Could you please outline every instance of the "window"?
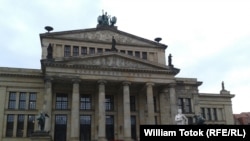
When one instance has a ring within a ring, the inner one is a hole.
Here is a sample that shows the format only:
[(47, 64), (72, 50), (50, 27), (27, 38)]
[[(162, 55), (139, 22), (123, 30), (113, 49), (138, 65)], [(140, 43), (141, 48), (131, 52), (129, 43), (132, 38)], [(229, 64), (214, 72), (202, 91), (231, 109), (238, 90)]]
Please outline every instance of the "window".
[(35, 116), (36, 115), (28, 115), (27, 128), (27, 137), (30, 137), (34, 130)]
[(54, 137), (54, 141), (66, 141), (66, 140), (67, 136), (66, 138), (67, 132), (66, 133), (67, 129), (67, 115), (55, 115), (55, 124)]
[(156, 96), (153, 96), (154, 111), (156, 112), (157, 110), (157, 101)]
[(130, 111), (136, 111), (136, 105), (135, 100), (135, 96), (130, 96)]
[(87, 47), (81, 47), (81, 55), (87, 55)]
[(64, 52), (64, 56), (67, 57), (71, 56), (71, 46), (67, 45), (65, 45)]
[(105, 52), (110, 52), (112, 50), (108, 49), (105, 49)]
[(68, 95), (66, 94), (57, 94), (56, 97), (56, 109), (60, 110), (64, 109), (68, 109)]
[(36, 109), (36, 97), (37, 97), (36, 93), (30, 93), (29, 98), (29, 109)]
[(211, 117), (211, 109), (209, 108), (207, 108), (207, 116), (208, 120), (209, 120), (213, 119)]
[(131, 135), (132, 139), (136, 140), (136, 116), (131, 116)]
[(133, 51), (127, 51), (128, 55), (129, 55), (133, 56)]
[(125, 50), (120, 50), (120, 52), (125, 54)]
[(90, 53), (91, 54), (95, 54), (95, 48), (89, 48), (90, 50), (89, 49)]
[(105, 100), (105, 107), (107, 111), (111, 111), (114, 110), (114, 100), (113, 96), (109, 95), (106, 95)]
[(178, 108), (183, 110), (181, 111), (184, 113), (191, 113), (191, 99), (189, 98), (178, 98)]
[(10, 92), (9, 94), (9, 98), (8, 109), (15, 109), (16, 101), (16, 92)]
[(217, 113), (217, 112), (216, 108), (213, 108), (213, 112), (214, 120), (218, 120)]
[(13, 131), (14, 119), (14, 115), (10, 114), (11, 115), (7, 115), (7, 119), (6, 132), (6, 137), (12, 137), (13, 135)]
[(98, 48), (97, 51), (97, 53), (103, 53), (103, 49), (102, 48)]
[(24, 121), (24, 115), (22, 114), (20, 115), (18, 115), (17, 129), (16, 136), (19, 137), (23, 137)]
[(89, 115), (81, 115), (80, 118), (80, 141), (90, 141), (91, 139), (91, 116)]
[(147, 59), (147, 52), (142, 52), (142, 59)]
[(206, 120), (205, 108), (201, 108), (201, 114)]
[(91, 99), (90, 95), (81, 95), (80, 100), (80, 109), (83, 110), (90, 110), (91, 108)]
[(79, 47), (77, 46), (73, 46), (73, 56), (79, 56)]
[(25, 109), (26, 107), (26, 93), (22, 92), (20, 92), (19, 101), (19, 109)]
[(155, 121), (155, 125), (159, 124), (158, 123), (157, 116), (154, 116)]
[(140, 52), (139, 51), (135, 51), (135, 57), (141, 58), (140, 57)]

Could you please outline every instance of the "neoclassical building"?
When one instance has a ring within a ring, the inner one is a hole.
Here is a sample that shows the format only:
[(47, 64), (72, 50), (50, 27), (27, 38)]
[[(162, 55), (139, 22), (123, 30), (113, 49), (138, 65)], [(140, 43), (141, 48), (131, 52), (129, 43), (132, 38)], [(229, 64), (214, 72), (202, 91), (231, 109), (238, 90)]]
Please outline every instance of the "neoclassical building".
[(94, 140), (99, 141), (110, 140), (137, 140), (139, 137), (139, 131), (140, 125), (147, 124), (175, 124), (174, 117), (177, 113), (177, 109), (182, 109), (182, 112), (189, 118), (189, 124), (195, 123), (194, 115), (201, 113), (206, 119), (206, 124), (234, 124), (231, 98), (235, 97), (228, 91), (223, 88), (218, 94), (204, 93), (199, 93), (198, 87), (203, 83), (194, 78), (181, 78), (176, 76), (180, 70), (173, 65), (171, 55), (165, 51), (168, 46), (159, 42), (159, 40), (150, 40), (119, 30), (115, 24), (116, 18), (112, 18), (110, 22), (105, 19), (105, 15), (98, 17), (98, 24), (96, 28), (57, 32), (52, 32), (52, 27), (45, 27), (49, 32), (40, 34), (41, 48), (42, 52), (41, 57), (41, 69), (24, 69), (18, 68), (0, 67), (0, 102), (2, 105), (0, 108), (0, 141), (30, 141), (34, 131), (39, 130), (37, 119), (38, 113), (43, 112), (50, 116), (46, 118), (45, 127), (45, 131), (49, 133), (52, 141), (87, 141)]

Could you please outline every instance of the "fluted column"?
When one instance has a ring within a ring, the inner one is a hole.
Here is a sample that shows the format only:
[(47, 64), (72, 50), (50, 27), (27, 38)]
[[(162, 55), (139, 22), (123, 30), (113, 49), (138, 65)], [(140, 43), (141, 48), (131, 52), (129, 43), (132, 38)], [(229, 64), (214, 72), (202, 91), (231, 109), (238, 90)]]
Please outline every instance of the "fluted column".
[(52, 81), (51, 83), (52, 79), (50, 78), (46, 78), (45, 81), (45, 92), (44, 99), (43, 112), (47, 113), (50, 116), (46, 118), (45, 123), (45, 131), (51, 131), (51, 124), (52, 124), (51, 120), (52, 116), (51, 118), (52, 114)]
[(173, 125), (175, 123), (174, 118), (175, 120), (175, 116), (177, 113), (177, 105), (176, 101), (177, 101), (176, 97), (175, 88), (175, 84), (170, 84), (169, 87), (170, 87), (169, 92), (170, 90), (170, 104), (171, 118), (172, 123)]
[(106, 129), (105, 125), (106, 121), (105, 112), (105, 85), (106, 81), (101, 80), (97, 82), (99, 83), (99, 84), (98, 88), (99, 86), (98, 99), (99, 110), (98, 117), (99, 117), (98, 122), (98, 141), (106, 141), (106, 132), (105, 127)]
[(80, 80), (78, 79), (74, 79), (73, 82), (72, 100), (71, 113), (71, 141), (78, 141), (79, 139), (79, 132), (80, 128), (79, 130), (80, 123), (79, 118), (80, 118), (79, 113), (79, 97), (80, 99), (79, 92), (79, 84)]
[(123, 105), (124, 119), (124, 123), (123, 127), (124, 126), (123, 130), (124, 134), (124, 140), (126, 141), (130, 141), (131, 139), (131, 121), (130, 106), (130, 90), (129, 88), (130, 82), (123, 82)]
[(153, 88), (154, 84), (152, 83), (147, 83), (146, 86), (147, 86), (146, 90), (147, 98), (147, 109), (148, 115), (147, 120), (147, 124), (155, 124), (154, 112), (154, 108), (153, 93)]

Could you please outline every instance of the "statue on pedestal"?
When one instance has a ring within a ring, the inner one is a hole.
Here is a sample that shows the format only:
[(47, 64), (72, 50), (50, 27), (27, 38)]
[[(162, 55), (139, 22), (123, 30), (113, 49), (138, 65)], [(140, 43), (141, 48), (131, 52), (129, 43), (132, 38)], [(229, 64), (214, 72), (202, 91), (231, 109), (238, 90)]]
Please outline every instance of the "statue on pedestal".
[(182, 115), (182, 110), (180, 109), (178, 109), (178, 113), (175, 117), (175, 121), (177, 125), (187, 125), (188, 124), (188, 120), (186, 116), (183, 114)]
[(40, 130), (40, 131), (44, 131), (45, 123), (46, 117), (49, 117), (48, 114), (46, 114), (42, 112), (41, 112), (39, 116), (37, 117), (38, 123)]

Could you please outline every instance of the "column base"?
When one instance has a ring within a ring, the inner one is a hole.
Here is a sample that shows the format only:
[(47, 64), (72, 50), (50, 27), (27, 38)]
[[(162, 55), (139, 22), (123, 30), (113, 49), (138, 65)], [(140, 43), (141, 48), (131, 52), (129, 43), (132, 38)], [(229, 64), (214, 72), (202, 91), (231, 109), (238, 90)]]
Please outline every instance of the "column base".
[(31, 141), (52, 141), (51, 136), (50, 137), (49, 132), (41, 131), (34, 131), (36, 132), (32, 133), (31, 138), (30, 136)]

